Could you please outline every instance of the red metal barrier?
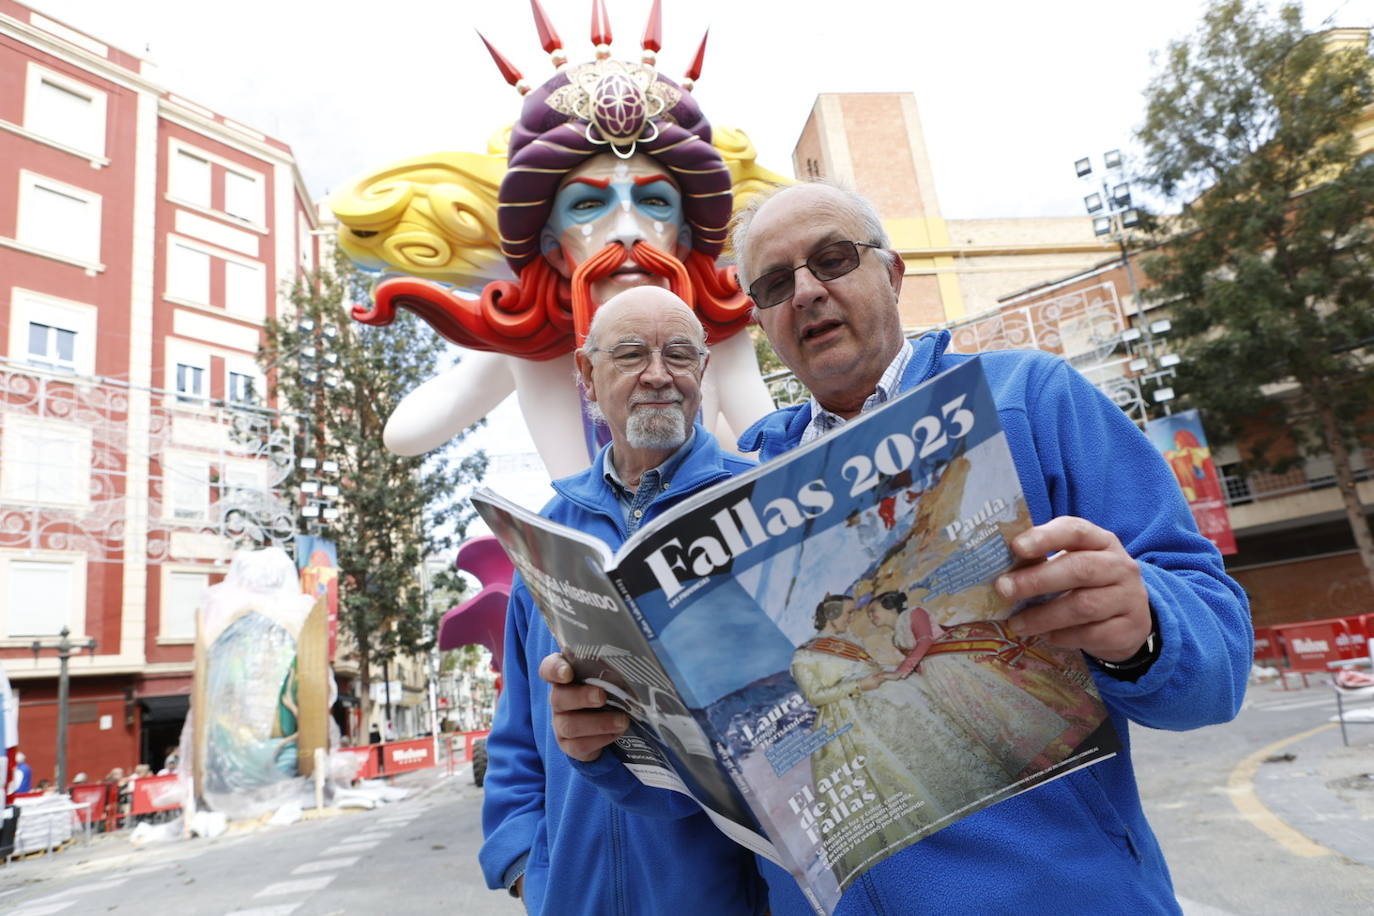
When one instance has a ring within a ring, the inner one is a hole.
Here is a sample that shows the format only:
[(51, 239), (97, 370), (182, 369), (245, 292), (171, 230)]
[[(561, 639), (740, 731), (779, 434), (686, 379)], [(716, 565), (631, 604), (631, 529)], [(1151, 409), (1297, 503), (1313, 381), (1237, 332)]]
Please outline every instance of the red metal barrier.
[(438, 763), (434, 758), (434, 744), (431, 737), (406, 741), (391, 742), (381, 745), (382, 759), (382, 772), (388, 776), (434, 766)]
[(1273, 627), (1261, 627), (1254, 630), (1254, 661), (1258, 663), (1270, 661), (1277, 662), (1282, 660), (1283, 652), (1278, 638)]
[(1351, 652), (1352, 643), (1348, 625), (1342, 618), (1280, 625), (1273, 628), (1276, 634), (1283, 642), (1290, 669), (1295, 671), (1324, 672), (1328, 670), (1328, 663), (1353, 656)]
[(181, 807), (181, 795), (176, 774), (145, 777), (130, 781), (130, 814), (136, 816), (177, 809)]
[(356, 774), (356, 778), (363, 779), (375, 779), (380, 773), (378, 758), (378, 751), (381, 745), (368, 745), (359, 747), (342, 747), (337, 749), (337, 753), (343, 753), (361, 759)]
[[(77, 814), (83, 824), (99, 825), (111, 818), (110, 794), (109, 790), (114, 784), (98, 783), (73, 785), (69, 790), (72, 801), (78, 804)], [(110, 824), (106, 824), (104, 829), (109, 829)]]

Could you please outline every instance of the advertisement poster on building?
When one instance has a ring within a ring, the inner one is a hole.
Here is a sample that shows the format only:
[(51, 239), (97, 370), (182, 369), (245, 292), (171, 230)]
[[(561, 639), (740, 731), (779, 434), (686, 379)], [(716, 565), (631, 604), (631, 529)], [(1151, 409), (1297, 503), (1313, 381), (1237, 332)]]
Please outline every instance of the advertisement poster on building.
[(328, 657), (331, 661), (335, 658), (338, 624), (338, 576), (336, 547), (332, 542), (318, 536), (298, 534), (296, 538), (296, 561), (300, 574), (303, 592), (318, 599), (324, 597), (326, 601), (328, 641)]
[(1223, 555), (1237, 553), (1237, 547), (1226, 507), (1220, 479), (1214, 464), (1198, 411), (1193, 409), (1148, 421), (1146, 433), (1173, 471), (1194, 515), (1201, 533), (1215, 545)]

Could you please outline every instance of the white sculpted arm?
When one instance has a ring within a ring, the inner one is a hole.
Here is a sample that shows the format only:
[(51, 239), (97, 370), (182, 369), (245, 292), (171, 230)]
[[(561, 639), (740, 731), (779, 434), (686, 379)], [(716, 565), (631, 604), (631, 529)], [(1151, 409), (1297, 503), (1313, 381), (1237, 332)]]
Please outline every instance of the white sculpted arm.
[(422, 384), (402, 399), (387, 421), (383, 434), (384, 444), (393, 453), (406, 456), (418, 455), (438, 448), (473, 423), (483, 418), (513, 390), (515, 381), (507, 365), (511, 358), (496, 353), (469, 351), (457, 365)]
[(737, 437), (754, 422), (775, 409), (759, 370), (752, 339), (747, 330), (741, 330), (733, 336), (712, 346), (710, 360), (703, 382), (703, 414), (707, 428), (712, 430), (722, 444), (733, 445)]

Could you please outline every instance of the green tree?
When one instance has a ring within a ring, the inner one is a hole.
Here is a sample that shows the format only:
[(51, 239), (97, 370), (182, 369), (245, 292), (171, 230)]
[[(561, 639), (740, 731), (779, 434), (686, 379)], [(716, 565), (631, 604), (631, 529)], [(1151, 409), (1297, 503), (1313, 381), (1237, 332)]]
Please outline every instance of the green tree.
[(1359, 153), (1356, 128), (1374, 119), (1368, 49), (1334, 41), (1342, 33), (1306, 34), (1298, 5), (1285, 4), (1275, 14), (1237, 0), (1214, 0), (1191, 38), (1170, 44), (1146, 93), (1147, 115), (1139, 137), (1144, 149), (1143, 180), (1183, 210), (1175, 217), (1154, 221), (1158, 253), (1143, 262), (1156, 300), (1170, 303), (1176, 329), (1185, 339), (1178, 383), (1181, 394), (1205, 413), (1209, 435), (1244, 444), (1246, 463), (1259, 469), (1280, 470), (1308, 456), (1328, 455), (1359, 552), (1374, 586), (1374, 541), (1357, 493), (1350, 453), (1369, 440), (1374, 393), (1374, 239), (1374, 155)]
[[(484, 473), (487, 460), (481, 452), (454, 462), (443, 448), (427, 456), (401, 457), (386, 450), (381, 438), (386, 419), (403, 396), (436, 373), (446, 352), (442, 339), (407, 312), (390, 327), (378, 328), (352, 322), (346, 309), (369, 298), (368, 277), (340, 254), (325, 268), (296, 284), (288, 294), (296, 315), (286, 319), (269, 321), (259, 359), (281, 408), (300, 415), (299, 455), (338, 462), (338, 473), (318, 476), (339, 487), (337, 518), (299, 518), (300, 530), (316, 532), (336, 543), (340, 581), (339, 623), (356, 645), (363, 697), (369, 697), (371, 666), (432, 649), (438, 616), (427, 601), (421, 567), (423, 559), (449, 549), (461, 536), (472, 514), (454, 496)], [(293, 504), (307, 505), (319, 495), (303, 493), (301, 487), (312, 475), (298, 470), (287, 493)], [(463, 585), (456, 575), (436, 577), (431, 586), (461, 593)], [(368, 707), (364, 727), (374, 719)]]

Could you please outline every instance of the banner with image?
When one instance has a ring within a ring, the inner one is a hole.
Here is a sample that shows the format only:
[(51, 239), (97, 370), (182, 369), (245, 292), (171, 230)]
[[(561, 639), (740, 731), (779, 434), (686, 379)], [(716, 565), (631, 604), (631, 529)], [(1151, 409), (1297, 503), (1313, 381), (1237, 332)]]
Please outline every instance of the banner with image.
[(1220, 478), (1212, 458), (1198, 410), (1193, 409), (1148, 421), (1146, 433), (1170, 466), (1188, 502), (1200, 530), (1224, 555), (1237, 553), (1237, 547), (1226, 506)]
[(335, 657), (338, 625), (338, 576), (336, 547), (332, 542), (318, 536), (296, 534), (296, 562), (300, 573), (303, 592), (318, 599), (324, 597), (326, 602), (328, 637), (328, 657), (332, 663)]

